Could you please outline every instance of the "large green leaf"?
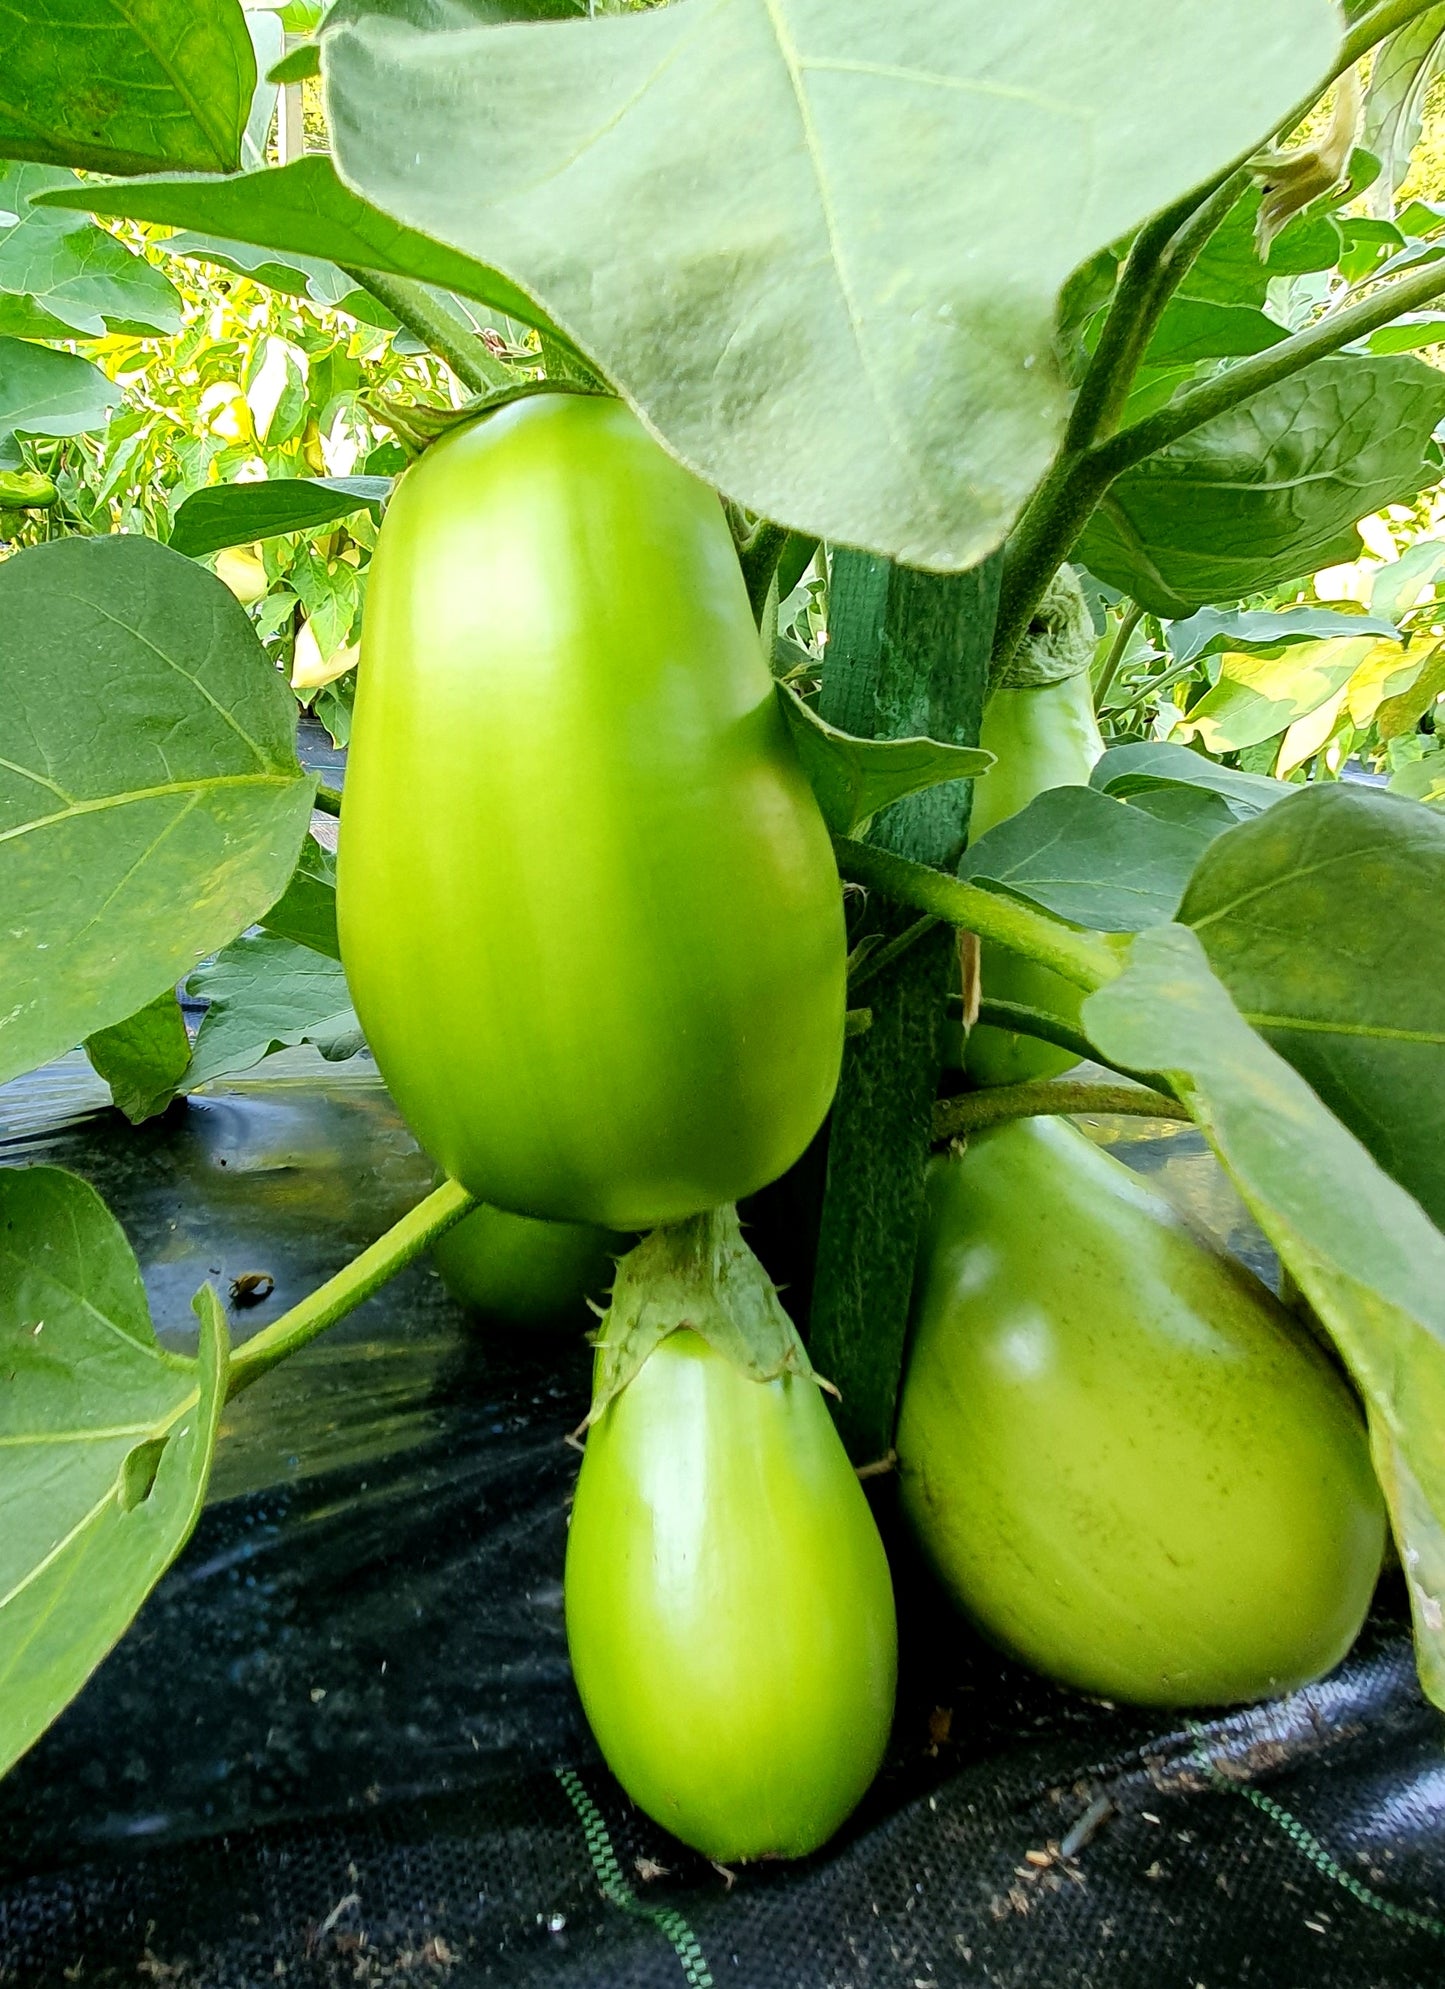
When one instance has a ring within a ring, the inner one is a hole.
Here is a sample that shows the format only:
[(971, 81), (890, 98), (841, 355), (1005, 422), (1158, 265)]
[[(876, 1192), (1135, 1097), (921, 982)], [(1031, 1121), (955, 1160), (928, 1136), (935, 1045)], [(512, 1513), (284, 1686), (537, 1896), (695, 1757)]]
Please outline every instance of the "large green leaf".
[(1445, 1227), (1445, 819), (1414, 802), (1364, 787), (1329, 783), (1310, 787), (1211, 844), (1189, 884), (1178, 915), (1201, 939), (1213, 967), (1248, 1020), (1301, 1074), (1390, 1174), (1418, 1199), (1437, 1226)]
[(194, 557), (273, 536), (320, 527), (350, 515), (367, 506), (378, 506), (391, 491), (391, 478), (356, 475), (352, 477), (278, 478), (203, 487), (184, 500), (175, 514), (169, 542), (172, 550)]
[(1175, 924), (1135, 938), (1124, 974), (1084, 1003), (1083, 1025), (1103, 1056), (1128, 1068), (1168, 1073), (1251, 1211), (1332, 1337), (1367, 1401), (1376, 1465), (1391, 1511), (1412, 1601), (1422, 1679), (1435, 1702), (1445, 1705), (1445, 1315), (1445, 1238), (1295, 1071), (1247, 1025), (1210, 969), (1198, 937)]
[(15, 214), (13, 224), (0, 220), (0, 333), (45, 338), (96, 337), (109, 330), (170, 335), (179, 330), (182, 319), (180, 296), (162, 273), (107, 232), (78, 215), (31, 205), (34, 194), (78, 183), (71, 172), (43, 165), (0, 164), (0, 213)]
[(307, 824), (314, 783), (295, 759), (295, 701), (258, 642), (243, 608), (213, 575), (150, 540), (120, 537), (59, 540), (0, 563), (0, 1006), (0, 1082), (132, 1015), (266, 910), (288, 883)]
[(945, 782), (976, 777), (991, 768), (995, 756), (984, 751), (922, 737), (862, 739), (829, 724), (788, 686), (780, 683), (777, 692), (798, 754), (830, 831), (844, 836), (859, 833), (885, 806)]
[(152, 179), (54, 192), (40, 204), (83, 208), (100, 215), (127, 217), (302, 256), (413, 278), (482, 302), (512, 318), (550, 333), (557, 331), (543, 310), (511, 281), (486, 264), (432, 239), (373, 207), (339, 181), (329, 158), (317, 154), (281, 168), (220, 179)]
[(1203, 850), (1237, 820), (1223, 794), (1170, 782), (1136, 794), (1132, 804), (1084, 786), (1064, 786), (1046, 791), (1020, 812), (995, 826), (969, 847), (959, 867), (960, 876), (1020, 898), (1076, 925), (1110, 933), (1132, 932), (1171, 920)]
[(1238, 819), (1248, 819), (1299, 790), (1287, 783), (1266, 776), (1229, 768), (1182, 745), (1157, 741), (1136, 741), (1109, 748), (1095, 765), (1090, 777), (1090, 785), (1115, 798), (1130, 799), (1152, 788), (1181, 784), (1204, 787), (1223, 796)]
[(1337, 355), (1317, 362), (1145, 460), (1114, 483), (1077, 544), (1077, 557), (1094, 573), (1161, 616), (1184, 617), (1208, 602), (1231, 602), (1359, 554), (1356, 521), (1391, 502), (1410, 499), (1439, 475), (1428, 453), (1432, 430), (1445, 414), (1445, 375), (1414, 358)]
[(185, 229), (166, 239), (162, 245), (168, 254), (215, 264), (292, 296), (303, 297), (326, 308), (340, 309), (366, 322), (390, 329), (397, 327), (395, 317), (348, 274), (333, 263), (292, 250), (282, 251), (245, 244)]
[(121, 393), (96, 366), (76, 355), (8, 336), (0, 336), (0, 439), (13, 433), (59, 436), (90, 432), (103, 427), (108, 411), (120, 403)]
[(232, 171), (240, 164), (240, 143), (257, 77), (251, 42), (238, 0), (146, 0), (118, 6), (115, 0), (10, 0), (0, 13), (0, 155), (109, 173), (139, 173), (169, 170)]
[(141, 1603), (189, 1537), (203, 1503), (225, 1387), (228, 1341), (220, 1303), (208, 1286), (196, 1298), (202, 1337), (197, 1361), (162, 1350), (155, 1337), (137, 1264), (122, 1232), (92, 1188), (59, 1168), (0, 1169), (0, 1453), (5, 1491), (5, 1526), (0, 1531), (0, 1775), (11, 1767), (78, 1691), (127, 1628)]
[(1386, 638), (1396, 633), (1395, 622), (1382, 614), (1356, 615), (1328, 609), (1302, 607), (1279, 610), (1219, 610), (1206, 607), (1188, 618), (1170, 623), (1165, 633), (1170, 653), (1176, 663), (1190, 662), (1225, 650), (1281, 652), (1285, 647), (1325, 638), (1372, 635)]
[(1328, 66), (1339, 34), (1333, 6), (1309, 0), (1013, 0), (680, 0), (622, 18), (423, 33), (376, 17), (329, 29), (322, 42), (329, 120), (342, 176), (385, 210), (500, 267), (542, 301), (687, 463), (748, 506), (799, 529), (941, 571), (968, 567), (1000, 539), (1055, 448), (1068, 405), (1052, 337), (1055, 296), (1076, 265), (1261, 138)]
[(295, 871), (284, 893), (259, 922), (267, 931), (339, 961), (340, 953), (336, 914), (336, 861), (334, 853), (309, 836), (304, 845)]
[(242, 936), (190, 977), (187, 992), (210, 1001), (184, 1082), (188, 1091), (214, 1078), (249, 1069), (273, 1051), (310, 1042), (329, 1060), (343, 1060), (357, 1053), (364, 1043), (339, 960), (270, 932)]
[(113, 1105), (134, 1123), (140, 1123), (165, 1109), (176, 1093), (190, 1061), (191, 1045), (183, 1013), (173, 989), (168, 989), (134, 1015), (87, 1038), (84, 1048), (94, 1069), (110, 1086)]

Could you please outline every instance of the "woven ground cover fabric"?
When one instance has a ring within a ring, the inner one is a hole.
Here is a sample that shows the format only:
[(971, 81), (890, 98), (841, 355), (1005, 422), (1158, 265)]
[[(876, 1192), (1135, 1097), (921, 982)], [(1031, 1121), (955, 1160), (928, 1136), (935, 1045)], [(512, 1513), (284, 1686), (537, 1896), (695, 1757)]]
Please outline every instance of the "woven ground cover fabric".
[[(211, 1502), (186, 1553), (78, 1701), (0, 1787), (0, 1984), (157, 1984), (209, 1989), (420, 1983), (573, 1989), (964, 1989), (1424, 1989), (1445, 1979), (1445, 1725), (1417, 1692), (1398, 1588), (1387, 1579), (1361, 1646), (1339, 1673), (1306, 1693), (1242, 1713), (1174, 1718), (1102, 1706), (1055, 1690), (980, 1644), (942, 1603), (881, 1510), (898, 1572), (905, 1657), (895, 1738), (880, 1783), (836, 1842), (809, 1861), (720, 1874), (633, 1811), (597, 1756), (570, 1685), (560, 1601), (566, 1515), (578, 1458), (563, 1440), (585, 1409), (590, 1354), (581, 1339), (490, 1337), (470, 1325), (424, 1261), (230, 1407)], [(0, 1091), (0, 1164), (60, 1163), (95, 1183), (137, 1248), (162, 1339), (188, 1346), (194, 1288), (264, 1270), (276, 1295), (231, 1320), (239, 1339), (328, 1276), (429, 1188), (432, 1178), (366, 1060), (337, 1069), (299, 1052), (137, 1130), (117, 1119), (84, 1062), (73, 1058)], [(1264, 1269), (1267, 1258), (1192, 1132), (1114, 1122), (1091, 1127)], [(757, 1238), (786, 1230), (777, 1208), (758, 1210)]]

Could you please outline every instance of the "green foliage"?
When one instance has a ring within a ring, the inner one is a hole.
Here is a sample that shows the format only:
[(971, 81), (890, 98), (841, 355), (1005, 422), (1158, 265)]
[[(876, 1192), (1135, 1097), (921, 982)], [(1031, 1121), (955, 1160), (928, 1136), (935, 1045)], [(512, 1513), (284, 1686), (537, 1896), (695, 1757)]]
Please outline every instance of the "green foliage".
[(157, 1344), (134, 1255), (94, 1189), (56, 1167), (0, 1170), (0, 1353), (8, 1379), (0, 1407), (0, 1439), (6, 1447), (7, 1522), (0, 1547), (0, 1774), (9, 1768), (70, 1700), (125, 1630), (145, 1596), (185, 1543), (199, 1515), (207, 1484), (224, 1388), (228, 1348), (222, 1307), (208, 1286), (196, 1298), (202, 1336), (197, 1360), (184, 1359)]
[(165, 1109), (177, 1091), (191, 1058), (191, 1045), (183, 1013), (173, 990), (169, 989), (125, 1020), (88, 1038), (84, 1048), (97, 1073), (110, 1085), (114, 1105), (134, 1123), (140, 1123)]
[(362, 1046), (361, 1031), (351, 1004), (340, 962), (314, 949), (270, 932), (241, 936), (190, 977), (187, 991), (210, 1002), (184, 1082), (189, 1090), (215, 1078), (249, 1069), (272, 1051), (306, 1042), (314, 1043), (329, 1060), (345, 1060)]
[(24, 552), (0, 566), (0, 820), (0, 979), (7, 992), (0, 1033), (0, 1082), (129, 1017), (275, 901), (293, 870), (315, 787), (295, 758), (293, 705), (237, 603), (211, 575), (149, 540), (117, 536), (91, 542), (75, 539)]
[[(711, 8), (665, 7), (627, 20), (461, 30), (444, 38), (369, 19), (331, 29), (322, 41), (327, 105), (342, 176), (389, 213), (516, 274), (689, 463), (760, 515), (929, 568), (967, 568), (1000, 540), (1058, 440), (1068, 406), (1050, 335), (1057, 290), (1079, 262), (1260, 138), (1329, 63), (1338, 24), (1325, 0), (1274, 0), (1266, 35), (1245, 0), (1195, 5), (1031, 0), (1002, 12), (984, 0), (838, 0), (824, 12), (730, 0)], [(1139, 101), (1169, 102), (1169, 117), (1139, 121)]]

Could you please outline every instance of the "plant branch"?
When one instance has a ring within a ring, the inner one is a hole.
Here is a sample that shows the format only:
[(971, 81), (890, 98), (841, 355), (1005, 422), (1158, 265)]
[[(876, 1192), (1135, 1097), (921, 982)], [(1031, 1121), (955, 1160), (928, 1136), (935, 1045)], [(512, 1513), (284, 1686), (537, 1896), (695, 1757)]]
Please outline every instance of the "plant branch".
[(1116, 977), (1122, 967), (1119, 956), (1103, 936), (1074, 929), (1022, 903), (882, 849), (847, 838), (833, 838), (840, 876), (996, 943), (1052, 969), (1071, 984), (1091, 992)]
[(1020, 1003), (984, 996), (979, 1001), (975, 1026), (988, 1026), (1048, 1042), (1071, 1053), (1081, 1061), (1091, 1061), (1150, 1089), (1173, 1095), (1172, 1085), (1164, 1074), (1134, 1070), (1106, 1058), (1082, 1031), (1051, 1012)]
[(1445, 265), (1436, 263), (1396, 279), (1372, 295), (1291, 335), (1286, 339), (1189, 388), (1163, 408), (1090, 452), (1108, 482), (1140, 461), (1314, 363), (1445, 293)]
[(933, 1110), (933, 1138), (938, 1143), (1023, 1117), (1087, 1112), (1161, 1118), (1187, 1122), (1192, 1118), (1187, 1108), (1173, 1098), (1140, 1086), (1104, 1084), (1089, 1081), (1052, 1080), (991, 1087), (941, 1100)]
[(1102, 711), (1122, 665), (1129, 642), (1145, 611), (1139, 603), (1131, 602), (1122, 619), (1094, 692), (1094, 707), (1096, 714)]
[(343, 264), (344, 273), (382, 304), (404, 326), (441, 358), (464, 386), (476, 393), (489, 393), (499, 385), (500, 368), (483, 343), (431, 297), (418, 282)]
[(1142, 421), (1074, 455), (1058, 457), (1019, 520), (1008, 542), (995, 651), (996, 670), (1012, 655), (1052, 574), (1069, 554), (1103, 495), (1117, 478), (1138, 463), (1310, 365), (1445, 293), (1445, 265), (1436, 263), (1397, 279), (1363, 300), (1319, 320), (1277, 344), (1206, 379)]
[(912, 923), (892, 940), (866, 956), (849, 980), (848, 991), (850, 996), (913, 946), (916, 941), (940, 922), (935, 915), (925, 914)]
[(361, 1304), (440, 1235), (476, 1206), (476, 1199), (456, 1181), (447, 1180), (338, 1273), (235, 1351), (231, 1359), (228, 1394), (232, 1396)]

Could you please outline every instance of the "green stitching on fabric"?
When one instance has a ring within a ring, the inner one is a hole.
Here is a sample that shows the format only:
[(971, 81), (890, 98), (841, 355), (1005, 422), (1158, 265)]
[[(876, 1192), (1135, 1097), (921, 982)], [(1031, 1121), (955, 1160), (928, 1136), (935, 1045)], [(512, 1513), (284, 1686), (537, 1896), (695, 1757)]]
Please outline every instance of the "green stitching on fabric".
[[(1279, 1827), (1305, 1858), (1359, 1903), (1398, 1923), (1445, 1939), (1445, 1921), (1415, 1909), (1395, 1904), (1379, 1895), (1339, 1863), (1322, 1842), (1297, 1818), (1263, 1791), (1225, 1776), (1204, 1752), (1201, 1744), (1193, 1758), (1213, 1787), (1243, 1798)], [(1205, 1732), (1193, 1722), (1185, 1722), (1186, 1729), (1202, 1744)]]
[(612, 1845), (604, 1819), (574, 1769), (558, 1768), (555, 1772), (580, 1821), (593, 1867), (603, 1895), (620, 1909), (650, 1922), (667, 1937), (674, 1949), (690, 1989), (715, 1989), (702, 1949), (684, 1916), (673, 1908), (650, 1906), (638, 1898), (626, 1881)]

